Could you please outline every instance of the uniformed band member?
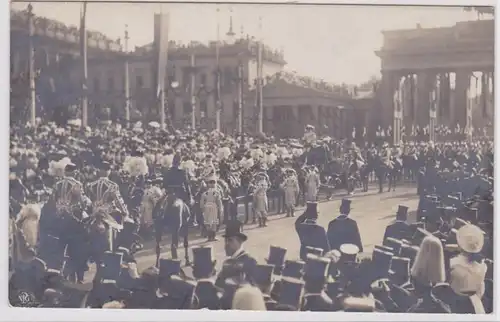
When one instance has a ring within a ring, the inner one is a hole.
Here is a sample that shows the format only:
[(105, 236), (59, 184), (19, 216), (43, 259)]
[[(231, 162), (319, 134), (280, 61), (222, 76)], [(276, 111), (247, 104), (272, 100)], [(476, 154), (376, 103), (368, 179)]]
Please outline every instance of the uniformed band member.
[(285, 177), (284, 181), (280, 187), (284, 190), (284, 194), (286, 213), (286, 217), (294, 217), (295, 206), (297, 202), (297, 200), (300, 190), (297, 176), (294, 169), (285, 169)]
[(219, 222), (222, 219), (224, 211), (222, 201), (222, 196), (220, 192), (216, 187), (217, 178), (215, 174), (213, 174), (206, 179), (207, 186), (207, 190), (202, 194), (200, 201), (200, 208), (202, 212), (203, 217), (205, 226), (207, 233), (208, 241), (216, 241), (216, 233)]

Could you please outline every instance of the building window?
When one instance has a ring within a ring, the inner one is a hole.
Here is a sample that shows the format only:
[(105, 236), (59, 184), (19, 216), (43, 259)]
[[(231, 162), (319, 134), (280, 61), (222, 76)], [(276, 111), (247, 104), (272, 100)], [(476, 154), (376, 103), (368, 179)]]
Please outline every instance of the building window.
[(184, 87), (187, 87), (190, 83), (190, 72), (189, 67), (184, 67), (182, 73), (182, 83)]
[(99, 92), (100, 90), (100, 82), (99, 78), (94, 78), (93, 81), (93, 87), (95, 92)]
[(208, 105), (206, 100), (202, 100), (201, 102), (200, 100), (200, 112), (201, 118), (204, 118), (208, 116)]
[(136, 78), (136, 88), (138, 89), (142, 89), (144, 85), (143, 78), (141, 75), (137, 75)]
[(110, 77), (109, 79), (108, 77), (108, 91), (114, 91), (115, 89), (115, 84), (114, 80), (115, 82), (114, 78)]
[(191, 112), (191, 103), (189, 101), (185, 101), (183, 104), (183, 111), (184, 115), (190, 114)]
[(206, 86), (207, 77), (208, 76), (204, 73), (200, 75), (200, 85), (202, 86)]
[(232, 67), (226, 67), (224, 68), (223, 77), (223, 83), (225, 87), (230, 87), (232, 83), (233, 79), (233, 72), (231, 68)]

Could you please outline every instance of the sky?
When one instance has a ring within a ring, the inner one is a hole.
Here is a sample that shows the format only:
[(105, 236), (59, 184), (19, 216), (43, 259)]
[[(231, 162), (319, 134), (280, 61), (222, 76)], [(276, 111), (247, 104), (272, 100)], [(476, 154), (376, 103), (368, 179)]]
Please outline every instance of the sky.
[[(333, 83), (359, 84), (368, 81), (371, 77), (380, 75), (380, 61), (374, 52), (382, 46), (382, 30), (411, 29), (420, 24), (422, 28), (454, 25), (457, 21), (477, 20), (475, 12), (466, 12), (460, 7), (369, 6), (363, 5), (335, 5), (235, 4), (211, 4), (105, 3), (91, 2), (87, 8), (87, 25), (89, 30), (99, 31), (113, 39), (123, 38), (125, 25), (128, 25), (130, 39), (129, 46), (139, 46), (153, 42), (153, 14), (160, 12), (170, 12), (170, 26), (169, 39), (185, 43), (194, 40), (206, 43), (217, 38), (217, 22), (219, 22), (220, 39), (224, 39), (229, 26), (229, 16), (233, 17), (234, 30), (237, 35), (246, 34), (260, 38), (270, 47), (284, 50), (287, 70)], [(58, 20), (66, 24), (78, 26), (82, 4), (77, 2), (44, 3), (32, 3), (34, 14)], [(12, 3), (13, 9), (26, 9), (27, 3)], [(259, 28), (259, 16), (262, 20), (262, 28)]]

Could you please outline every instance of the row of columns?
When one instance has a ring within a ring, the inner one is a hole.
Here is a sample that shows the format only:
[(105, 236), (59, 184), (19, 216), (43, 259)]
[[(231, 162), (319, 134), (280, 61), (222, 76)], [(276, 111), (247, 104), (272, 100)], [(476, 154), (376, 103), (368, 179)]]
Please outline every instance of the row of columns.
[(459, 129), (469, 129), (465, 132), (470, 134), (470, 130), (473, 126), (473, 115), (482, 115), (482, 119), (492, 119), (494, 108), (493, 94), (494, 78), (492, 70), (483, 70), (479, 71), (471, 70), (442, 71), (434, 70), (426, 70), (424, 71), (395, 72), (383, 74), (383, 82), (387, 88), (386, 94), (390, 93), (391, 102), (385, 102), (392, 105), (394, 134), (393, 139), (396, 144), (401, 142), (403, 127), (407, 136), (415, 126), (428, 129), (429, 140), (435, 140), (435, 127), (440, 124), (445, 125), (452, 129), (456, 128), (458, 123)]

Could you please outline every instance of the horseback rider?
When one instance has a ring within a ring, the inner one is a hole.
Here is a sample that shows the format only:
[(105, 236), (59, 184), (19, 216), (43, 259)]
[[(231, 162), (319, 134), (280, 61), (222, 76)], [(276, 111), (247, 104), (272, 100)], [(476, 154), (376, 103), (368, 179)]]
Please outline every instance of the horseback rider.
[(177, 196), (181, 199), (188, 205), (193, 205), (194, 201), (191, 192), (188, 175), (185, 170), (180, 168), (181, 164), (181, 155), (178, 153), (174, 155), (171, 168), (167, 170), (164, 174), (163, 179), (163, 187), (166, 191), (170, 187), (178, 187)]

